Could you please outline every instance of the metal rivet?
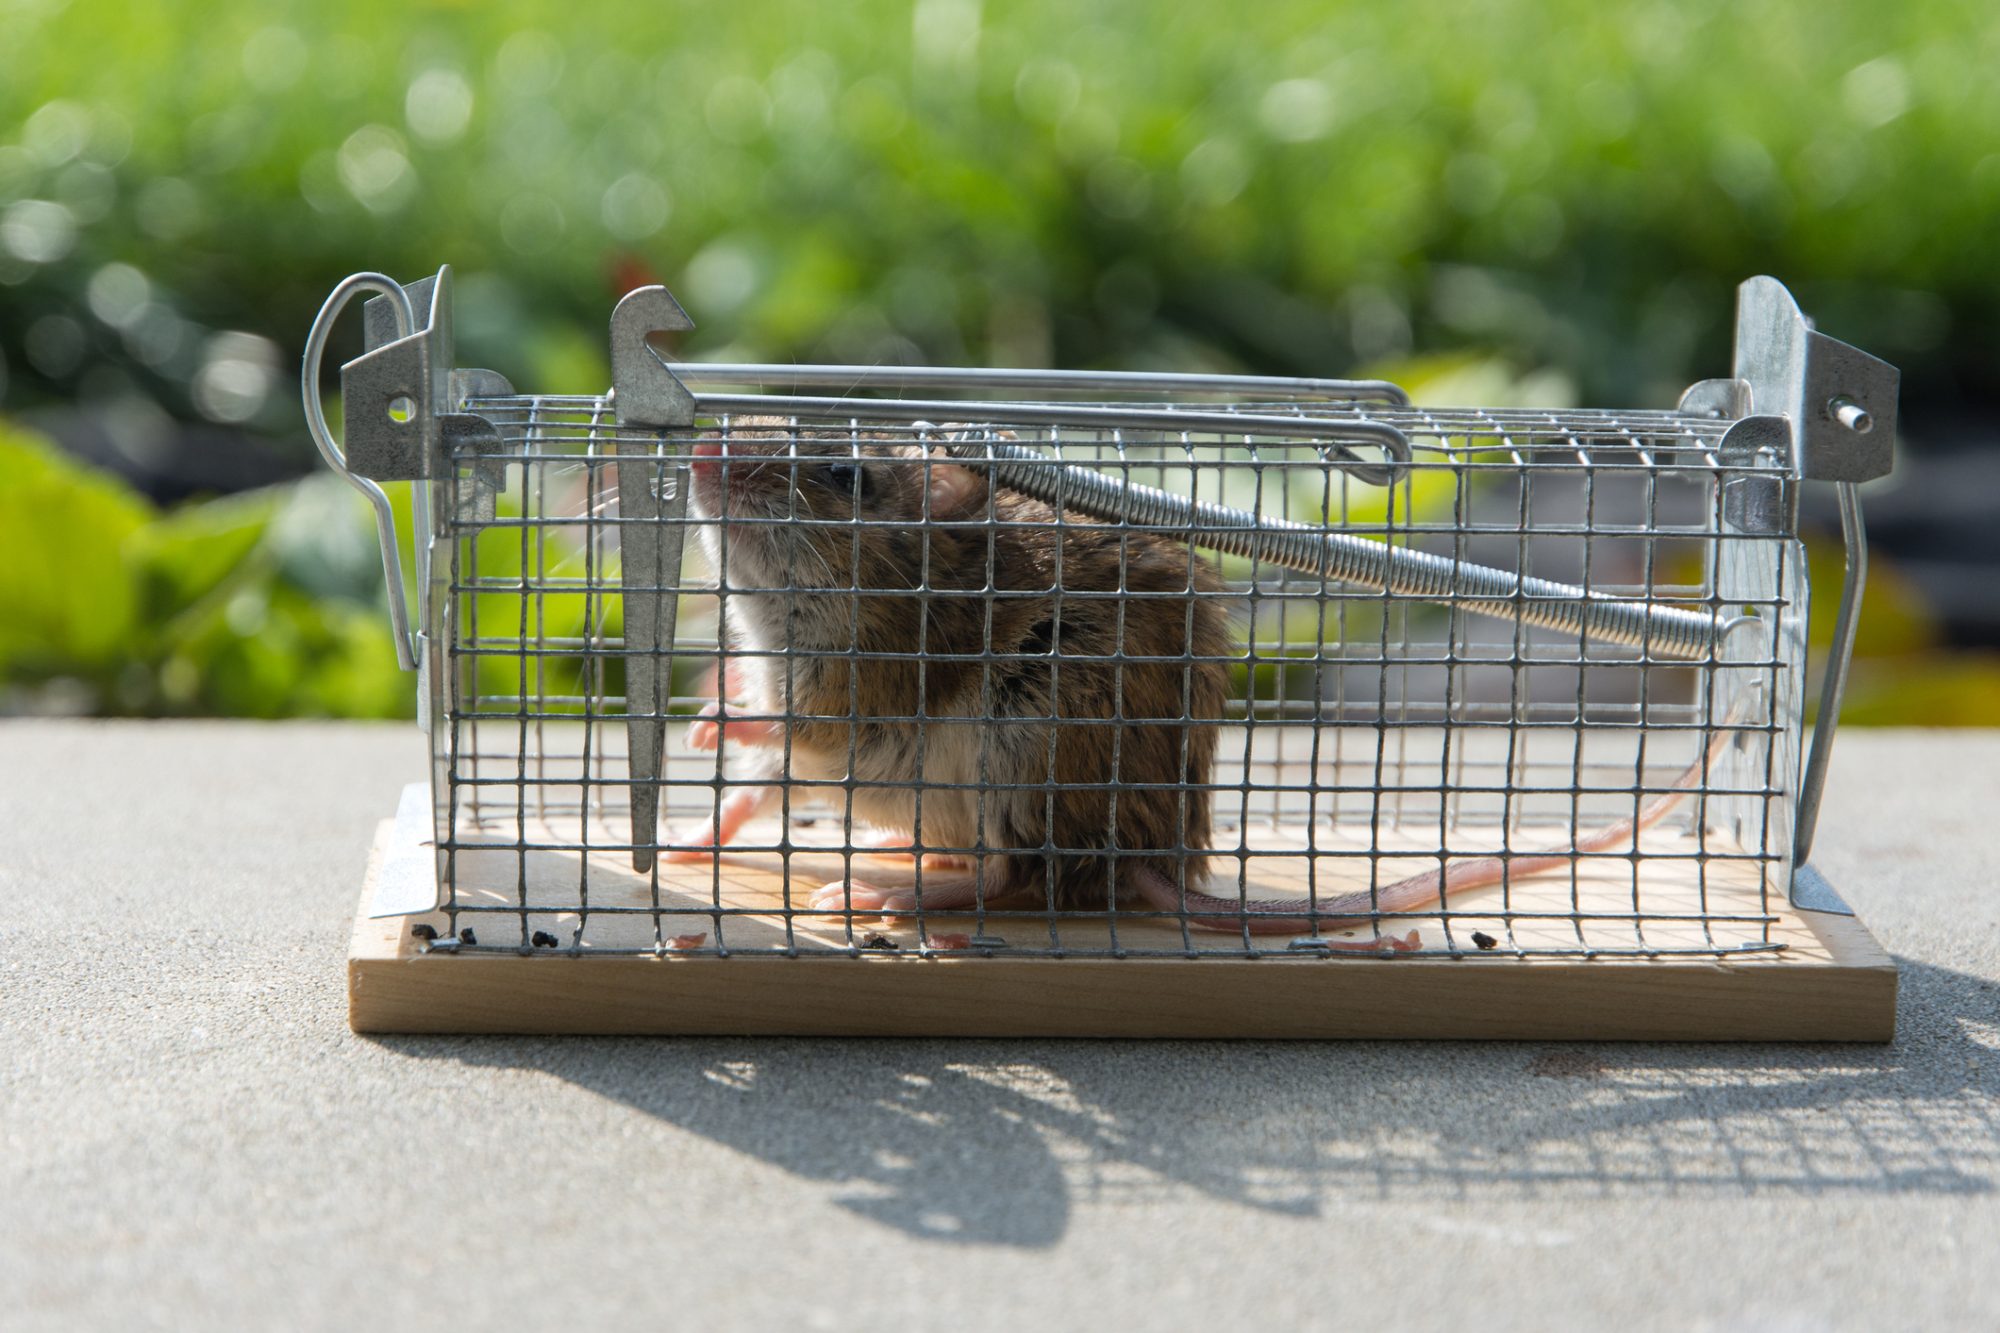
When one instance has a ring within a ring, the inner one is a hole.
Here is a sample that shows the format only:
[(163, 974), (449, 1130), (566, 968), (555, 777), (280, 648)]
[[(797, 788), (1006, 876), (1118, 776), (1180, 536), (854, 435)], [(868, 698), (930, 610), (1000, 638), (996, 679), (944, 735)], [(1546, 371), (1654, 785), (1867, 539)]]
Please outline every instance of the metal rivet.
[(1829, 400), (1827, 406), (1828, 415), (1855, 434), (1866, 434), (1873, 430), (1874, 423), (1872, 415), (1854, 399), (1843, 396), (1839, 396)]

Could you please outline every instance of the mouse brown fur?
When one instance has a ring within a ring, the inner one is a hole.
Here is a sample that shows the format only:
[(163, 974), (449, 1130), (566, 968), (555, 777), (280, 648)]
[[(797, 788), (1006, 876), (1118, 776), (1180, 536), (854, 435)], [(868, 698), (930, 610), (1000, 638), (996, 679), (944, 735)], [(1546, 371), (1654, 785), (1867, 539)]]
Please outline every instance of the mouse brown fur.
[[(990, 901), (1033, 890), (1062, 907), (1101, 906), (1117, 885), (1127, 906), (1139, 902), (1135, 879), (1198, 884), (1206, 868), (1216, 727), (1229, 693), (1230, 621), (1220, 576), (1182, 544), (1154, 533), (1105, 525), (987, 483), (979, 469), (933, 458), (920, 446), (830, 430), (796, 430), (782, 418), (744, 418), (696, 458), (693, 506), (725, 585), (725, 638), (751, 707), (786, 726), (793, 782), (853, 782), (852, 817), (979, 862), (966, 877)], [(765, 728), (759, 777), (772, 784), (784, 777), (782, 732)], [(947, 886), (923, 896), (936, 905), (970, 896)], [(820, 789), (843, 805), (844, 789)]]

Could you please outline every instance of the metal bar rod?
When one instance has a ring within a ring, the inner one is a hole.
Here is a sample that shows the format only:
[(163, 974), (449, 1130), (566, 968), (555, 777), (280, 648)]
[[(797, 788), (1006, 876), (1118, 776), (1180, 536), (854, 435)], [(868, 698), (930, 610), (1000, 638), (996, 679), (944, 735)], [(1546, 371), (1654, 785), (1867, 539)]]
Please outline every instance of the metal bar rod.
[(1391, 381), (1237, 375), (951, 367), (907, 367), (804, 364), (710, 363), (672, 362), (672, 371), (682, 382), (738, 385), (775, 383), (804, 387), (835, 387), (845, 390), (881, 387), (939, 387), (1033, 391), (1137, 393), (1218, 393), (1250, 398), (1382, 402), (1406, 407), (1411, 401), (1405, 390)]
[(1867, 568), (1867, 546), (1865, 528), (1856, 484), (1847, 481), (1837, 485), (1845, 551), (1842, 597), (1829, 652), (1809, 756), (1801, 782), (1794, 840), (1793, 861), (1795, 868), (1806, 864), (1813, 839), (1858, 624)]
[[(1476, 449), (1499, 448), (1503, 438), (1572, 452), (1578, 439), (1615, 441), (1629, 450), (1633, 436), (1683, 442), (1688, 449), (1703, 451), (1727, 434), (1731, 420), (1692, 417), (1667, 409), (1585, 409), (1467, 408), (1379, 403), (1367, 408), (1366, 419), (1395, 426), (1408, 433), (1440, 437), (1459, 436), (1477, 442)], [(468, 396), (463, 406), (501, 424), (524, 411), (530, 396), (510, 393)], [(546, 409), (585, 418), (603, 410), (603, 394), (532, 395)], [(1170, 413), (1184, 421), (1190, 412), (1204, 412), (1238, 422), (1244, 415), (1221, 403), (1185, 409), (1168, 404), (1132, 404), (1139, 409)], [(868, 418), (867, 406), (895, 400), (860, 399), (844, 396), (827, 400), (845, 405), (843, 416)], [(1013, 400), (935, 400), (958, 410), (957, 420), (968, 406), (1013, 407)], [(789, 399), (788, 395), (737, 395), (738, 400), (766, 410)], [(1675, 459), (1674, 468), (1723, 466), (1712, 457)], [(1106, 404), (1040, 404), (1063, 414)], [(1279, 419), (1297, 424), (1328, 419), (1288, 413)], [(1733, 459), (1728, 466), (1739, 470), (1744, 464)], [(1767, 470), (1782, 470), (1775, 462)]]
[(1637, 647), (1681, 661), (1712, 658), (1724, 636), (1740, 622), (1755, 619), (1605, 597), (1578, 587), (1484, 566), (1185, 497), (1066, 464), (1027, 446), (984, 439), (947, 441), (945, 447), (957, 458), (988, 463), (996, 480), (1033, 497), (1104, 520), (1189, 530), (1189, 541), (1203, 547), (1405, 597), (1460, 607), (1465, 611)]
[[(1157, 431), (1176, 436), (1190, 432), (1300, 439), (1321, 443), (1342, 456), (1350, 473), (1379, 486), (1394, 484), (1411, 460), (1411, 448), (1405, 433), (1393, 426), (1367, 418), (1298, 417), (1138, 408), (932, 400), (698, 394), (698, 411), (708, 414), (766, 414), (849, 420), (857, 417), (927, 423), (976, 419), (1003, 420), (1024, 425), (1090, 429)], [(1391, 457), (1389, 464), (1374, 464), (1353, 457), (1342, 447), (1353, 443), (1380, 448)]]

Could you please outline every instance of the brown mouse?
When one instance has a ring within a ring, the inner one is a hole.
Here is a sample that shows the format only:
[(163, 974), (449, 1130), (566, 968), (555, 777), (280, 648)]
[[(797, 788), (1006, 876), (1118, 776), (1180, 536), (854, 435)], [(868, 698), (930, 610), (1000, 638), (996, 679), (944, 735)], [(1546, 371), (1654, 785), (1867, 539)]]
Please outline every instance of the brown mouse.
[(1227, 600), (1215, 569), (1173, 539), (1070, 515), (986, 481), (982, 470), (933, 457), (917, 442), (795, 427), (783, 418), (739, 418), (727, 434), (695, 444), (690, 504), (723, 582), (728, 672), (760, 718), (697, 721), (688, 741), (710, 749), (724, 736), (759, 748), (758, 772), (722, 800), (713, 822), (668, 858), (701, 859), (774, 804), (781, 779), (829, 784), (812, 793), (843, 807), (852, 774), (851, 821), (866, 821), (895, 844), (933, 849), (919, 891), (889, 893), (857, 880), (826, 885), (812, 900), (816, 908), (953, 911), (1032, 892), (1062, 907), (1153, 904), (1202, 878), (1211, 825), (1210, 782), (1232, 651)]
[[(1026, 896), (1064, 908), (1142, 905), (1208, 929), (1261, 935), (1368, 925), (1378, 912), (1403, 913), (1633, 842), (1699, 782), (1728, 730), (1671, 787), (1631, 818), (1546, 852), (1469, 858), (1379, 888), (1308, 900), (1247, 901), (1200, 892), (1211, 838), (1211, 773), (1233, 656), (1228, 600), (1217, 572), (1174, 539), (1056, 511), (904, 439), (797, 427), (787, 418), (747, 417), (693, 447), (691, 509), (724, 585), (725, 693), (747, 699), (746, 718), (715, 705), (688, 732), (692, 747), (712, 750), (723, 737), (756, 748), (757, 770), (723, 798), (706, 828), (674, 843), (668, 861), (707, 860), (750, 820), (772, 809), (788, 776), (799, 801), (818, 794), (846, 810), (884, 833), (881, 845), (925, 851), (921, 890), (889, 892), (855, 879), (827, 884), (811, 898), (814, 909), (949, 912)], [(1419, 946), (1415, 933), (1335, 947), (1406, 950)]]

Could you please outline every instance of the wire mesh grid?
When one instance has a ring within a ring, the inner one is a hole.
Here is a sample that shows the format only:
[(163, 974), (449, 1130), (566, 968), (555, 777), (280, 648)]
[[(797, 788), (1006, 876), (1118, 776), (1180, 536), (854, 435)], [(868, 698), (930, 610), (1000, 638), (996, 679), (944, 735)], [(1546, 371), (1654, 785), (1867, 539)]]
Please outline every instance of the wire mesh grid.
[[(1726, 423), (1670, 413), (1366, 408), (1412, 441), (1393, 486), (1368, 485), (1321, 440), (1024, 421), (1004, 405), (972, 403), (951, 423), (791, 413), (784, 398), (677, 433), (624, 429), (604, 398), (512, 396), (467, 404), (498, 427), (501, 451), (463, 456), (441, 484), (429, 598), (440, 878), (453, 931), (466, 950), (841, 956), (881, 948), (1075, 956), (1309, 956), (1380, 947), (1535, 957), (1771, 954), (1786, 948), (1773, 927), (1788, 879), (1803, 686), (1802, 579), (1787, 460), (1772, 452), (1722, 452)], [(1664, 616), (1697, 610), (1721, 628), (1699, 651), (1544, 629), (1523, 595), (1406, 595), (1242, 556), (1209, 556), (1206, 530), (1103, 522), (1013, 495), (965, 442), (1004, 442), (1107, 478), (1442, 559), (1454, 570), (1502, 569)], [(1351, 417), (1352, 403), (1200, 404), (1200, 411)], [(646, 637), (630, 609), (671, 601), (673, 634)], [(661, 718), (673, 720), (657, 770), (638, 756)]]

